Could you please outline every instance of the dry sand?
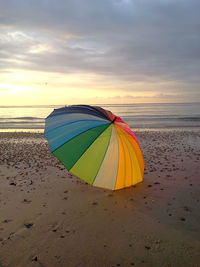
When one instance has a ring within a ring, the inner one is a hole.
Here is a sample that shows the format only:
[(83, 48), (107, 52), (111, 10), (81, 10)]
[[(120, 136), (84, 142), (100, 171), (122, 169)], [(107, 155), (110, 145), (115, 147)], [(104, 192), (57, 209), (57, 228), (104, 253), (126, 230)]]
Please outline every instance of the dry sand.
[(143, 182), (134, 187), (114, 192), (93, 187), (83, 182), (70, 174), (66, 170), (49, 151), (48, 144), (41, 133), (0, 133), (0, 266), (49, 266), (84, 266), (88, 267), (109, 266), (200, 266), (200, 132), (194, 132), (189, 131), (149, 132), (141, 132), (137, 133), (145, 158), (146, 168)]

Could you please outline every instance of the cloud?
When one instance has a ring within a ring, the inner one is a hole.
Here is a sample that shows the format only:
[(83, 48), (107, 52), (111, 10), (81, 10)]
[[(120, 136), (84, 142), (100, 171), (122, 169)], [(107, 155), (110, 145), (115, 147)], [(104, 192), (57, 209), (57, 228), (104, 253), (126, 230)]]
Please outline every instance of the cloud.
[[(0, 10), (4, 10), (0, 16), (0, 56), (1, 60), (0, 71), (6, 71), (10, 69), (23, 69), (65, 73), (93, 73), (107, 80), (114, 79), (122, 82), (127, 81), (131, 83), (139, 82), (154, 83), (171, 83), (169, 90), (186, 92), (190, 90), (195, 92), (199, 90), (200, 76), (200, 36), (199, 32), (200, 22), (199, 10), (200, 4), (199, 0), (165, 0), (161, 1), (153, 0), (146, 1), (142, 0), (104, 0), (100, 1), (90, 0), (83, 1), (79, 0), (58, 1), (42, 0), (22, 0), (18, 1), (9, 0), (0, 2)], [(134, 90), (131, 86), (127, 90)], [(161, 89), (166, 90), (164, 85)]]

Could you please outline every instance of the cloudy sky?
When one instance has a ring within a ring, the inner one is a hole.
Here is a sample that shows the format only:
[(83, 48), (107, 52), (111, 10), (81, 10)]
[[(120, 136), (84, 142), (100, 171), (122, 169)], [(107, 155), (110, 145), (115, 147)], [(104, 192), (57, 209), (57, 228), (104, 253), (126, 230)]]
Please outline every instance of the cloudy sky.
[(11, 105), (90, 103), (158, 102), (181, 102), (200, 101), (200, 0), (194, 0), (61, 0), (0, 0), (0, 105)]

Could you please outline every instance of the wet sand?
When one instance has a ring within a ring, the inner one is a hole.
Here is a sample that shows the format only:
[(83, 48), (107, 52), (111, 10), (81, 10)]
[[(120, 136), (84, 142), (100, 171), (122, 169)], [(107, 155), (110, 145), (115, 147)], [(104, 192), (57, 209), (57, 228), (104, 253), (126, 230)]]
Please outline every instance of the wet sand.
[(136, 132), (142, 148), (146, 165), (144, 181), (134, 187), (114, 192), (93, 187), (86, 184), (69, 173), (50, 152), (46, 141), (41, 133), (0, 133), (0, 267), (11, 266), (68, 266), (84, 266), (88, 267), (109, 266), (200, 266), (200, 132), (186, 131), (170, 131), (166, 132), (152, 131)]

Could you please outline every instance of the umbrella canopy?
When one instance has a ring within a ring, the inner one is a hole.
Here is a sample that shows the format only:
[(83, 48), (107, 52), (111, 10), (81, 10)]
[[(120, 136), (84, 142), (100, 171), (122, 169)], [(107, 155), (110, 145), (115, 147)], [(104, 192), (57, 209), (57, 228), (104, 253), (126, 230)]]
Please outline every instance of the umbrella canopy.
[(144, 168), (144, 162), (142, 154), (136, 135), (132, 132), (127, 124), (119, 117), (108, 111), (96, 106), (82, 105), (72, 105), (56, 109), (46, 118), (45, 129), (45, 135), (49, 143), (50, 148), (52, 152), (62, 163), (68, 171), (90, 184), (100, 187), (115, 190), (131, 186), (141, 182), (143, 178)]

